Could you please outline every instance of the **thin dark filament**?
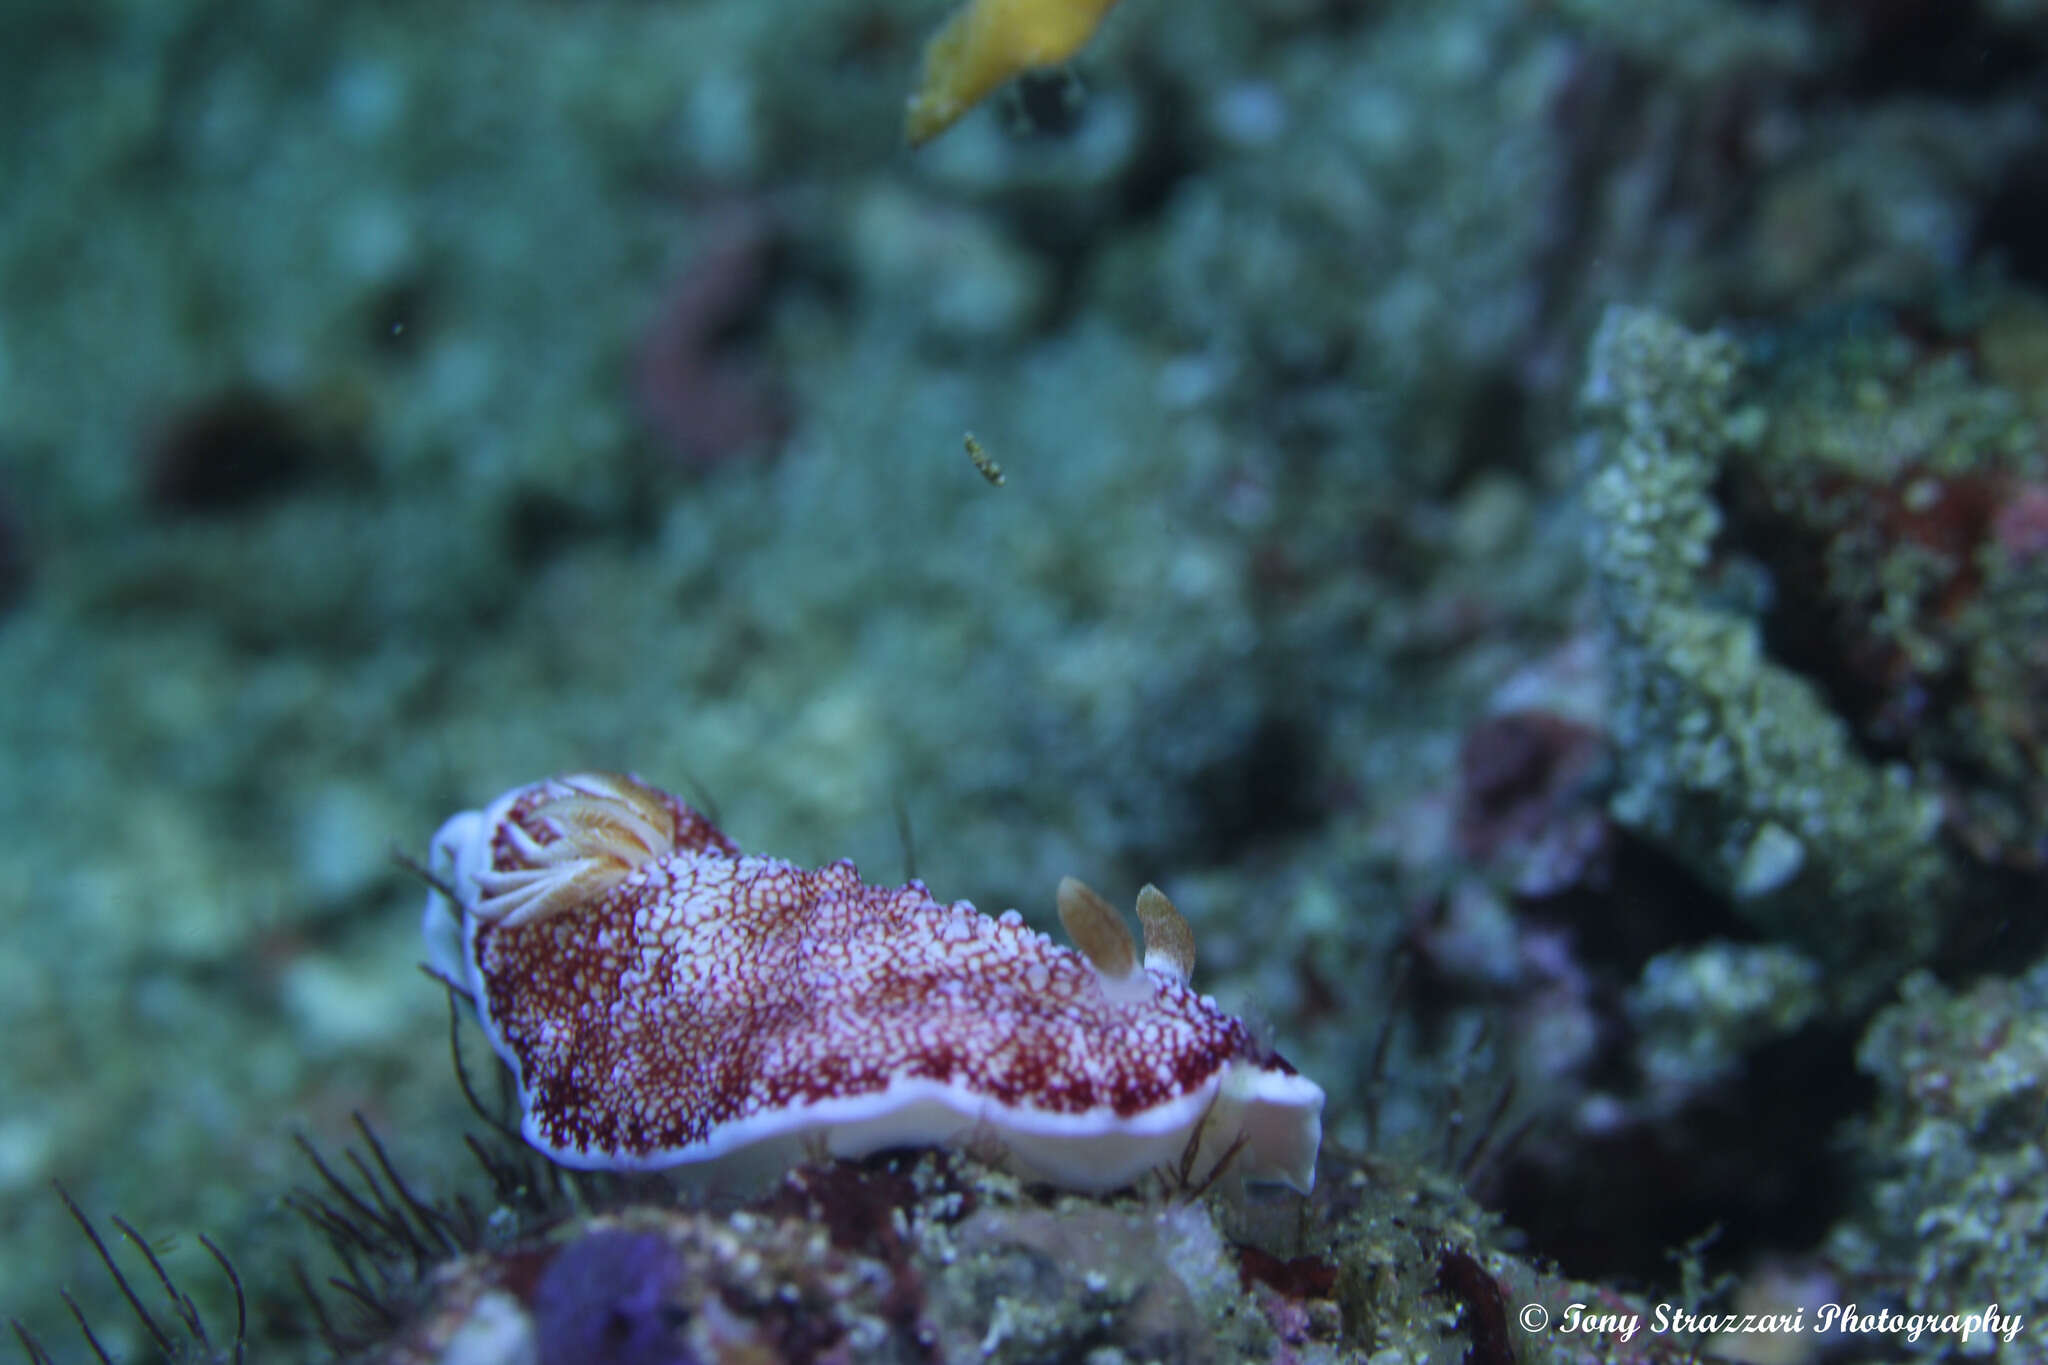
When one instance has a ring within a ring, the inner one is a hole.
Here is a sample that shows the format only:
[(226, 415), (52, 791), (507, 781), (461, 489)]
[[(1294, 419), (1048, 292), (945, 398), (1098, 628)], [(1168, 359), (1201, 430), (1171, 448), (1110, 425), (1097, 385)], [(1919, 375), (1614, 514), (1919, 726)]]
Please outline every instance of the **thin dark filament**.
[(1468, 1184), (1476, 1182), (1496, 1170), (1509, 1155), (1518, 1149), (1537, 1124), (1536, 1115), (1530, 1115), (1510, 1129), (1502, 1139), (1490, 1147), (1483, 1155), (1483, 1159), (1475, 1161), (1472, 1170), (1464, 1177)]
[(475, 999), (473, 994), (456, 981), (438, 970), (430, 964), (422, 962), (417, 965), (421, 973), (440, 986), (467, 1001), (474, 1009)]
[(423, 863), (402, 850), (393, 848), (389, 854), (395, 863), (444, 897), (452, 909), (459, 904), (453, 887)]
[(1181, 1190), (1186, 1190), (1190, 1184), (1194, 1165), (1202, 1135), (1209, 1121), (1210, 1112), (1206, 1110), (1191, 1132), (1180, 1155), (1175, 1173), (1175, 1186)]
[[(346, 1291), (373, 1311), (387, 1318), (394, 1316), (383, 1307), (364, 1270), (355, 1248), (336, 1244), (333, 1249), (337, 1261), (341, 1263), (345, 1275), (328, 1277), (329, 1284)], [(380, 1283), (385, 1282), (380, 1275)]]
[(1190, 1198), (1198, 1200), (1208, 1192), (1249, 1143), (1249, 1134), (1240, 1134), (1218, 1160), (1199, 1186), (1192, 1191)]
[(1464, 1107), (1465, 1094), (1462, 1083), (1454, 1083), (1450, 1092), (1450, 1106), (1444, 1117), (1444, 1141), (1439, 1160), (1442, 1167), (1449, 1170), (1457, 1169), (1456, 1153), (1465, 1126)]
[(236, 1303), (237, 1318), (233, 1352), (235, 1365), (243, 1365), (245, 1352), (247, 1321), (247, 1307), (243, 1284), (232, 1262), (210, 1238), (200, 1233), (198, 1240), (215, 1260), (227, 1277), (232, 1287)]
[(1480, 1126), (1477, 1138), (1456, 1169), (1462, 1182), (1469, 1182), (1485, 1158), (1494, 1139), (1500, 1136), (1504, 1119), (1517, 1091), (1515, 1078), (1511, 1075), (1502, 1086), (1494, 1102)]
[(291, 1266), (291, 1272), (303, 1298), (312, 1314), (322, 1340), (329, 1350), (339, 1353), (346, 1349), (346, 1343), (337, 1332), (327, 1311), (324, 1300), (311, 1282), (303, 1263), (294, 1257)]
[(900, 846), (902, 851), (906, 881), (917, 879), (917, 851), (913, 828), (907, 804), (900, 789), (892, 792), (891, 803)]
[(376, 1179), (357, 1151), (350, 1149), (344, 1155), (375, 1201), (378, 1225), (391, 1237), (397, 1246), (411, 1254), (417, 1266), (423, 1269), (430, 1251)]
[[(451, 1058), (461, 1091), (473, 1111), (502, 1135), (515, 1142), (520, 1140), (520, 1135), (498, 1115), (487, 1109), (476, 1094), (463, 1058), (460, 1034), (461, 1012), (455, 1001), (455, 989), (451, 985), (449, 999), (450, 1025), (449, 1036)], [(474, 1005), (474, 1000), (465, 993), (465, 997)]]
[(33, 1336), (19, 1320), (10, 1318), (9, 1323), (29, 1360), (31, 1365), (54, 1365), (54, 1362), (39, 1340)]
[(376, 1293), (363, 1284), (336, 1276), (330, 1276), (327, 1281), (330, 1286), (354, 1299), (361, 1307), (388, 1325), (398, 1322), (397, 1314), (380, 1300)]
[(521, 1205), (530, 1208), (540, 1207), (545, 1201), (534, 1187), (530, 1165), (498, 1154), (472, 1134), (464, 1134), (464, 1142), (492, 1184), (494, 1197), (501, 1203)]
[(361, 1227), (309, 1193), (301, 1191), (287, 1197), (286, 1204), (313, 1225), (331, 1245), (358, 1244), (365, 1238)]
[[(1460, 1079), (1453, 1084), (1450, 1094), (1451, 1107), (1446, 1115), (1445, 1143), (1441, 1158), (1442, 1168), (1451, 1171), (1462, 1171), (1465, 1164), (1458, 1159), (1458, 1145), (1466, 1124), (1465, 1108), (1467, 1096), (1464, 1075), (1469, 1074), (1469, 1067), (1460, 1065)], [(1490, 1051), (1494, 1021), (1489, 1017), (1481, 1019), (1479, 1027), (1463, 1053), (1467, 1063), (1482, 1059)], [(1482, 1124), (1475, 1142), (1483, 1143), (1488, 1135), (1488, 1125)]]
[(1377, 1140), (1380, 1114), (1379, 1094), (1386, 1074), (1385, 1068), (1402, 1001), (1409, 980), (1411, 960), (1403, 954), (1395, 971), (1385, 1013), (1369, 1060), (1364, 1088), (1366, 1144), (1371, 1147)]
[[(54, 1181), (53, 1186), (77, 1223), (89, 1238), (114, 1282), (147, 1332), (165, 1354), (173, 1354), (174, 1344), (144, 1307), (111, 1255), (104, 1241), (62, 1184)], [(80, 1315), (80, 1325), (90, 1340), (91, 1334)], [(72, 1304), (74, 1315), (78, 1315), (78, 1309)], [(93, 1342), (96, 1352), (99, 1345)]]
[(697, 809), (714, 827), (722, 828), (722, 819), (718, 802), (715, 797), (701, 781), (693, 775), (685, 773), (683, 778)]
[(370, 1147), (379, 1168), (422, 1231), (433, 1238), (445, 1253), (457, 1253), (462, 1249), (450, 1235), (446, 1211), (420, 1200), (409, 1188), (391, 1160), (388, 1151), (358, 1110), (352, 1116), (359, 1132)]
[(117, 1216), (109, 1220), (126, 1238), (142, 1252), (164, 1291), (175, 1315), (199, 1344), (211, 1350), (211, 1346), (196, 1308), (191, 1299), (176, 1288), (154, 1251), (129, 1223)]
[[(113, 1365), (112, 1361), (93, 1332), (84, 1313), (78, 1304), (67, 1291), (60, 1291), (60, 1297), (66, 1305), (95, 1355), (105, 1365)], [(167, 1344), (165, 1350), (170, 1350)]]
[[(343, 1208), (354, 1212), (358, 1219), (369, 1228), (385, 1233), (388, 1239), (397, 1240), (383, 1221), (378, 1212), (356, 1195), (328, 1166), (308, 1139), (302, 1134), (297, 1134), (294, 1139)], [(366, 1243), (370, 1241), (366, 1234), (358, 1227), (355, 1240)], [(336, 1212), (336, 1221), (347, 1226), (349, 1220), (341, 1219)]]

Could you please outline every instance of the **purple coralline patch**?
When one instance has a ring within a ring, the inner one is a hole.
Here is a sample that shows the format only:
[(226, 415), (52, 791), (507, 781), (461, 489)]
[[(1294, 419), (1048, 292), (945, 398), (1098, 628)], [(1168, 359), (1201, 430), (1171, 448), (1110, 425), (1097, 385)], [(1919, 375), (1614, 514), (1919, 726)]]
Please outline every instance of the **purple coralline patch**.
[(535, 1287), (534, 1311), (541, 1365), (697, 1365), (679, 1336), (687, 1311), (668, 1298), (678, 1274), (678, 1257), (666, 1240), (657, 1234), (601, 1230), (570, 1244), (553, 1259)]
[(750, 333), (759, 329), (773, 282), (777, 228), (764, 212), (743, 208), (728, 212), (694, 262), (672, 286), (636, 351), (632, 381), (636, 405), (648, 428), (681, 468), (704, 471), (741, 455), (768, 453), (790, 427), (789, 397), (758, 348), (747, 343)]
[(1482, 720), (1466, 735), (1460, 751), (1456, 835), (1461, 852), (1502, 872), (1519, 895), (1535, 897), (1554, 895), (1583, 883), (1604, 882), (1610, 839), (1599, 785), (1607, 759), (1605, 736), (1578, 721), (1540, 710), (1516, 710)]

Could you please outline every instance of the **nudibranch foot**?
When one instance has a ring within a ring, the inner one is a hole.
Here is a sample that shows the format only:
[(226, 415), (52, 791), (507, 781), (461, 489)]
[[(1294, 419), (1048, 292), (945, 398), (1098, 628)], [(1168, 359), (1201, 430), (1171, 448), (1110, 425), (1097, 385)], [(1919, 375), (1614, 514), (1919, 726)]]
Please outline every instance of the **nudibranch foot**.
[(1018, 1175), (1084, 1191), (1110, 1191), (1192, 1155), (1196, 1171), (1226, 1166), (1240, 1179), (1312, 1188), (1324, 1094), (1243, 1024), (1189, 987), (1193, 935), (1165, 895), (1151, 886), (1139, 895), (1143, 961), (1121, 916), (1077, 880), (1062, 882), (1058, 909), (1080, 952), (1027, 928), (1015, 911), (991, 918), (964, 901), (940, 904), (919, 884), (867, 886), (847, 861), (815, 869), (743, 854), (696, 810), (632, 777), (580, 773), (523, 787), (446, 822), (433, 840), (426, 922), (432, 972), (471, 998), (484, 1032), (516, 1078), (526, 1139), (557, 1162), (577, 1168), (644, 1170), (693, 1163), (761, 1169), (819, 1153), (849, 1158), (896, 1146), (992, 1147)]

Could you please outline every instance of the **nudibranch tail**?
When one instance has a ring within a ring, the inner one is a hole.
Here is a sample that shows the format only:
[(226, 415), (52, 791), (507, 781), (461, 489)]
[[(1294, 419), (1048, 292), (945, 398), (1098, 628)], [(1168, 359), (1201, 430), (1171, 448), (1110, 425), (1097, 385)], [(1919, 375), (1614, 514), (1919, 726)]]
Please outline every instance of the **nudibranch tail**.
[(743, 854), (698, 811), (628, 776), (581, 774), (531, 784), (445, 822), (433, 839), (426, 930), (434, 973), (470, 998), (487, 1039), (515, 1074), (527, 1140), (557, 1162), (584, 1169), (644, 1170), (716, 1162), (722, 1177), (815, 1155), (858, 1156), (888, 1147), (993, 1142), (1011, 1170), (1075, 1190), (1111, 1191), (1194, 1152), (1241, 1181), (1312, 1185), (1324, 1095), (1237, 1019), (1186, 984), (1194, 950), (1186, 922), (1155, 887), (1140, 895), (1144, 961), (1122, 916), (1077, 880), (1060, 884), (1059, 914), (1081, 951), (1056, 945), (1012, 912), (991, 918), (964, 901), (942, 905), (920, 884), (869, 886), (846, 861), (815, 869)]
[[(1205, 1174), (1214, 1161), (1233, 1160), (1235, 1177), (1253, 1183), (1283, 1184), (1303, 1194), (1312, 1193), (1320, 1144), (1324, 1093), (1314, 1082), (1288, 1068), (1238, 1066), (1226, 1075), (1203, 1131), (1196, 1172)], [(1227, 1155), (1233, 1145), (1238, 1149), (1234, 1158)]]

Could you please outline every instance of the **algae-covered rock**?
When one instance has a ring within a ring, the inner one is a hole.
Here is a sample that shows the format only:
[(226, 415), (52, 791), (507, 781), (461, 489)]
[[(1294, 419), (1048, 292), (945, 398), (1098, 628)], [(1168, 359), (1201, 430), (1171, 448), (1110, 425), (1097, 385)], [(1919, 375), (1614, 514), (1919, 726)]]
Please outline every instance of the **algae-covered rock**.
[(1636, 1359), (1628, 1350), (1556, 1329), (1573, 1303), (1630, 1311), (1627, 1298), (1567, 1279), (1503, 1245), (1508, 1240), (1451, 1177), (1395, 1160), (1326, 1152), (1316, 1192), (1251, 1199), (1209, 1191), (1168, 1170), (1110, 1198), (1065, 1195), (1024, 1183), (958, 1153), (911, 1152), (801, 1166), (751, 1203), (642, 1176), (568, 1182), (529, 1155), (481, 1142), (494, 1200), (418, 1198), (384, 1152), (299, 1200), (344, 1254), (319, 1323), (337, 1358), (364, 1365), (769, 1365), (936, 1362), (1213, 1365)]
[(1770, 568), (1776, 589), (1766, 633), (1775, 653), (1822, 686), (1860, 748), (1910, 765), (1918, 785), (1940, 795), (1946, 825), (1976, 862), (2037, 877), (2048, 868), (2048, 461), (2041, 383), (2048, 368), (2048, 307), (2017, 292), (1933, 313), (1866, 309), (1760, 343), (1755, 388), (1769, 419), (1761, 438), (1729, 463), (1728, 496), (1737, 544)]
[[(1987, 979), (1955, 992), (1922, 973), (1907, 980), (1901, 1001), (1879, 1015), (1860, 1048), (1859, 1065), (1877, 1079), (1880, 1093), (1874, 1116), (1859, 1126), (1856, 1146), (1872, 1178), (1863, 1209), (1834, 1231), (1828, 1253), (1844, 1271), (1896, 1288), (1907, 1311), (1943, 1314), (1998, 1305), (2032, 1332), (2048, 1305), (2048, 1158), (2039, 1139), (2048, 1125), (2048, 963), (2017, 979)], [(1935, 1336), (1907, 1346), (1926, 1355), (1954, 1348), (1977, 1357), (2001, 1349), (1998, 1337), (1983, 1334), (1966, 1343)]]
[(1643, 1035), (1637, 1049), (1644, 1072), (1655, 1089), (1681, 1095), (1738, 1073), (1743, 1054), (1765, 1042), (1791, 1035), (1817, 1015), (1821, 1008), (1819, 970), (1809, 958), (1780, 945), (1738, 945), (1723, 942), (1661, 954), (1647, 963), (1640, 982), (1629, 996), (1629, 1017)]
[(1612, 637), (1619, 785), (1611, 803), (1615, 817), (1673, 852), (1765, 932), (1790, 940), (1827, 965), (1834, 999), (1853, 1008), (1932, 950), (1955, 878), (1937, 838), (1939, 801), (1904, 768), (1879, 766), (1857, 751), (1844, 724), (1810, 682), (1767, 656), (1757, 617), (1719, 594), (1713, 563), (1721, 516), (1711, 491), (1731, 453), (1757, 443), (1770, 416), (1740, 399), (1741, 353), (1725, 334), (1696, 334), (1651, 311), (1612, 309), (1593, 343), (1584, 402), (1600, 427), (1583, 445), (1593, 529), (1592, 561)]

